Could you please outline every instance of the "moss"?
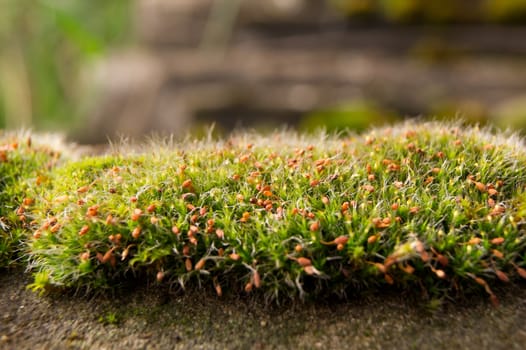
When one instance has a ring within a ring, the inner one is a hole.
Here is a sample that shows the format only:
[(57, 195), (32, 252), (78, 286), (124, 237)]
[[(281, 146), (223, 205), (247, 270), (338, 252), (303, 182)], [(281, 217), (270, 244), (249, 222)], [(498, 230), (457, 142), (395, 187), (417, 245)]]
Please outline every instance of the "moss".
[(27, 211), (32, 207), (34, 200), (26, 195), (28, 188), (45, 181), (50, 169), (54, 167), (60, 157), (60, 153), (48, 146), (42, 144), (37, 140), (33, 140), (28, 133), (3, 133), (0, 137), (0, 255), (0, 268), (13, 264), (18, 257), (18, 252), (20, 248), (20, 241), (24, 236), (24, 230), (31, 218), (27, 216)]
[(512, 135), (493, 134), (486, 130), (434, 123), (425, 123), (373, 130), (362, 136), (337, 137), (329, 136), (306, 137), (285, 133), (270, 136), (242, 135), (223, 142), (197, 141), (178, 144), (158, 144), (136, 153), (123, 152), (101, 158), (89, 158), (68, 164), (52, 172), (49, 185), (35, 189), (33, 238), (29, 240), (28, 256), (39, 280), (31, 286), (37, 290), (48, 285), (90, 289), (110, 288), (121, 282), (137, 276), (172, 285), (209, 285), (220, 295), (224, 289), (241, 294), (259, 291), (269, 300), (281, 301), (291, 298), (336, 294), (340, 296), (356, 290), (393, 284), (403, 288), (417, 287), (437, 297), (474, 289), (485, 290), (496, 303), (491, 286), (525, 276), (525, 234), (523, 225), (526, 152), (521, 141)]

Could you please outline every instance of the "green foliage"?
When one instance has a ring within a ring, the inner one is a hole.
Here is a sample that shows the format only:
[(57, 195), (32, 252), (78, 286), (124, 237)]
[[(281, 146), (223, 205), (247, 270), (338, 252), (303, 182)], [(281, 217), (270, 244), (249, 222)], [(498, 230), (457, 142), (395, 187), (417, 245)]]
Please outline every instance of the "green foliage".
[(104, 315), (101, 315), (98, 320), (101, 323), (105, 325), (118, 325), (120, 322), (119, 318), (116, 312), (108, 312)]
[(48, 172), (55, 164), (59, 160), (60, 154), (56, 151), (47, 146), (43, 146), (32, 140), (29, 135), (1, 134), (0, 139), (0, 258), (0, 267), (4, 267), (12, 263), (17, 256), (17, 252), (20, 247), (20, 240), (24, 235), (24, 228), (27, 224), (26, 210), (32, 206), (34, 200), (25, 196), (29, 187), (34, 186), (43, 181)]
[(505, 103), (501, 103), (494, 111), (494, 121), (503, 127), (511, 127), (512, 129), (526, 131), (526, 98), (522, 97), (511, 99)]
[[(100, 57), (109, 46), (122, 41), (128, 36), (130, 0), (116, 1), (94, 0), (87, 1), (75, 0), (70, 1), (50, 0), (5, 0), (0, 2), (0, 77), (0, 126), (11, 128), (34, 126), (39, 128), (62, 127), (70, 124), (81, 111), (85, 95), (79, 91), (81, 68), (95, 58)], [(33, 121), (34, 116), (39, 117)]]
[(329, 136), (306, 137), (285, 133), (267, 137), (240, 135), (224, 142), (187, 142), (180, 144), (157, 144), (137, 153), (117, 153), (103, 158), (90, 158), (68, 164), (54, 171), (48, 186), (37, 187), (33, 196), (37, 200), (31, 212), (33, 236), (29, 241), (28, 256), (37, 277), (44, 275), (50, 285), (90, 289), (110, 288), (125, 280), (138, 276), (183, 287), (188, 283), (213, 286), (220, 295), (224, 287), (235, 293), (262, 292), (270, 301), (332, 293), (343, 295), (350, 291), (391, 284), (411, 288), (416, 286), (438, 297), (450, 293), (482, 288), (496, 301), (491, 285), (526, 276), (526, 233), (524, 227), (525, 147), (516, 137), (437, 123), (425, 123), (373, 130), (364, 136), (341, 138)]
[(363, 101), (354, 101), (337, 107), (315, 111), (304, 117), (300, 123), (299, 128), (303, 131), (314, 132), (324, 127), (328, 132), (338, 132), (348, 130), (358, 131), (360, 132), (370, 128), (371, 125), (382, 125), (395, 120), (397, 116), (389, 113), (381, 109), (370, 103)]

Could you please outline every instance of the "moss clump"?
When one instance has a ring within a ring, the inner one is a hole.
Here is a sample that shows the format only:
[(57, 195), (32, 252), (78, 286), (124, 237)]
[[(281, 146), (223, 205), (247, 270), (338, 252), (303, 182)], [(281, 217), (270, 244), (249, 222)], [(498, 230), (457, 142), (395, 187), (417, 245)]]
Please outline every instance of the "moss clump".
[(28, 225), (27, 210), (31, 208), (34, 200), (26, 195), (28, 188), (44, 181), (50, 169), (55, 165), (59, 158), (59, 152), (53, 150), (48, 146), (39, 145), (38, 139), (35, 143), (28, 134), (16, 134), (2, 133), (0, 137), (0, 253), (0, 268), (12, 264), (16, 258), (20, 245), (20, 241), (24, 236), (24, 228)]
[(392, 284), (403, 287), (419, 286), (430, 293), (442, 295), (475, 287), (484, 288), (495, 301), (490, 285), (526, 276), (526, 235), (523, 222), (526, 212), (523, 190), (526, 184), (526, 149), (516, 137), (437, 123), (425, 123), (373, 130), (364, 136), (304, 138), (286, 133), (265, 137), (246, 135), (223, 142), (194, 142), (171, 145), (157, 145), (142, 152), (86, 159), (66, 165), (53, 172), (49, 186), (37, 189), (32, 213), (34, 234), (29, 243), (29, 257), (37, 278), (31, 287), (38, 290), (49, 285), (98, 289), (111, 286), (134, 275), (143, 275), (162, 283), (184, 285), (188, 282), (210, 284), (220, 295), (223, 288), (242, 293), (260, 290), (271, 300), (335, 293), (343, 296), (348, 290)]

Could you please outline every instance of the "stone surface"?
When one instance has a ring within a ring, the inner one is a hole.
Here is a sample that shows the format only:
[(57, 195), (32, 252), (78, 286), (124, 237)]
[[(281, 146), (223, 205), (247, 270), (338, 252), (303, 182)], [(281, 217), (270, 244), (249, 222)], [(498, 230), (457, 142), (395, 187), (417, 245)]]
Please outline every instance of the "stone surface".
[(81, 295), (61, 294), (41, 296), (28, 290), (25, 286), (32, 281), (21, 269), (2, 271), (0, 278), (0, 349), (252, 349), (384, 349), (394, 347), (404, 349), (523, 349), (526, 338), (526, 328), (523, 315), (526, 310), (526, 289), (524, 284), (507, 285), (496, 292), (501, 300), (501, 307), (493, 308), (485, 296), (477, 296), (455, 303), (444, 301), (443, 305), (433, 310), (428, 308), (432, 304), (414, 295), (407, 295), (388, 290), (343, 301), (289, 302), (280, 306), (266, 305), (257, 298), (227, 295), (219, 298), (210, 289), (190, 290), (178, 294), (154, 283), (147, 287), (136, 287), (88, 298)]
[(101, 141), (119, 134), (138, 136), (151, 132), (183, 134), (194, 126), (215, 121), (224, 129), (229, 130), (236, 126), (265, 126), (273, 129), (281, 124), (296, 125), (305, 114), (313, 110), (334, 107), (350, 101), (366, 100), (403, 115), (470, 113), (483, 116), (491, 115), (509, 100), (522, 99), (526, 92), (526, 27), (451, 26), (447, 27), (387, 26), (383, 25), (369, 26), (349, 24), (326, 6), (324, 1), (280, 0), (264, 2), (253, 0), (239, 1), (240, 8), (234, 9), (236, 1), (225, 1), (230, 4), (231, 26), (219, 26), (213, 22), (229, 15), (219, 14), (213, 4), (220, 5), (223, 1), (201, 0), (140, 0), (137, 4), (136, 18), (140, 41), (136, 49), (117, 53), (97, 68), (93, 84), (98, 87), (102, 98), (90, 117), (90, 128), (81, 131), (85, 141)]

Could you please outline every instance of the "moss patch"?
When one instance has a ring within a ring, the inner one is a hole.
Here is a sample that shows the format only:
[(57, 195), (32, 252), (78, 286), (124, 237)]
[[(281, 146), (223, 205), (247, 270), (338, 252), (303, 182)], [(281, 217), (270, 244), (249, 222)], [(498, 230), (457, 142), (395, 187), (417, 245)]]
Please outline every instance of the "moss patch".
[(0, 268), (5, 267), (13, 263), (18, 257), (21, 241), (25, 236), (25, 231), (29, 224), (27, 212), (35, 200), (26, 196), (28, 189), (44, 182), (50, 171), (60, 159), (60, 152), (45, 144), (37, 136), (35, 141), (28, 134), (20, 133), (16, 134), (2, 133), (0, 139)]
[(220, 296), (225, 288), (235, 293), (260, 292), (268, 300), (281, 301), (290, 298), (336, 294), (342, 296), (357, 290), (387, 285), (411, 288), (417, 286), (424, 292), (442, 296), (474, 289), (484, 290), (497, 302), (490, 286), (526, 276), (526, 237), (523, 225), (525, 210), (524, 198), (526, 153), (523, 144), (516, 137), (452, 125), (427, 123), (374, 130), (362, 136), (338, 137), (326, 136), (306, 137), (285, 133), (268, 136), (244, 135), (221, 142), (206, 141), (155, 145), (140, 152), (120, 153), (70, 163), (52, 172), (49, 183), (33, 189), (35, 204), (31, 209), (33, 234), (29, 242), (28, 256), (36, 277), (31, 287), (36, 290), (54, 286), (99, 290), (139, 276), (161, 283), (183, 287), (187, 284), (211, 286)]

